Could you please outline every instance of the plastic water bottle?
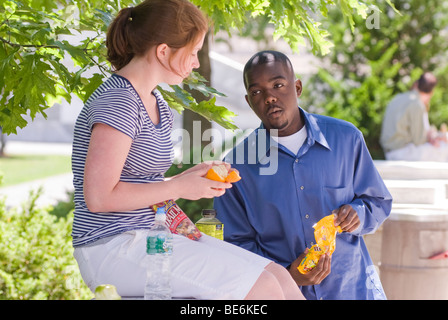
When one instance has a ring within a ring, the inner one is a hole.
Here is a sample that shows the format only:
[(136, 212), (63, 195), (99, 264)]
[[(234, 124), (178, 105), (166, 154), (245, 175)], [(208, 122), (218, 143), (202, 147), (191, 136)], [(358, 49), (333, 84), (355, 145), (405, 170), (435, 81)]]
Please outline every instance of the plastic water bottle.
[(166, 217), (165, 209), (163, 207), (158, 209), (155, 218), (155, 223), (152, 229), (148, 231), (146, 248), (147, 256), (147, 276), (144, 295), (144, 300), (167, 300), (171, 299), (172, 290), (171, 289), (171, 261), (173, 248), (172, 235), (170, 231), (165, 225)]

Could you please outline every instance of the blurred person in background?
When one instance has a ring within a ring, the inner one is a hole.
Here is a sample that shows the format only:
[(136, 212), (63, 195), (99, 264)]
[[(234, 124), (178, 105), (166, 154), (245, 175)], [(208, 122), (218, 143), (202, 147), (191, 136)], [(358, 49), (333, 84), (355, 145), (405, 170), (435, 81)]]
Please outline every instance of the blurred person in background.
[(436, 77), (432, 73), (426, 72), (413, 84), (411, 91), (401, 93), (394, 97), (388, 105), (385, 112), (380, 139), (380, 143), (384, 151), (386, 160), (423, 161), (448, 161), (448, 149), (446, 128), (443, 124), (440, 131), (430, 125), (428, 115), (430, 108), (430, 101), (432, 97), (434, 88), (437, 83)]

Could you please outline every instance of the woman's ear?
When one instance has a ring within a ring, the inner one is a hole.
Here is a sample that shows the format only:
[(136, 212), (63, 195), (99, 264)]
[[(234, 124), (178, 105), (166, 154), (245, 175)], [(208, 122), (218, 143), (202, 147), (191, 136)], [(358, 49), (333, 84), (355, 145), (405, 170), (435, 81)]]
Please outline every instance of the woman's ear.
[(169, 53), (169, 49), (170, 49), (168, 45), (164, 43), (160, 44), (156, 47), (156, 54), (157, 58), (161, 61), (165, 61), (168, 59)]

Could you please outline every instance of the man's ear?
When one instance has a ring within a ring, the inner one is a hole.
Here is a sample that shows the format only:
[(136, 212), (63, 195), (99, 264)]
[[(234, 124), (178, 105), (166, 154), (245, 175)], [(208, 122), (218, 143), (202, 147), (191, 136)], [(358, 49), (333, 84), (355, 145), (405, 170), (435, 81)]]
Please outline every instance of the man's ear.
[(300, 97), (302, 93), (302, 84), (300, 79), (297, 79), (295, 83), (297, 95), (297, 97)]
[(249, 105), (250, 107), (249, 98), (248, 100), (248, 96), (246, 93), (245, 98), (246, 101)]

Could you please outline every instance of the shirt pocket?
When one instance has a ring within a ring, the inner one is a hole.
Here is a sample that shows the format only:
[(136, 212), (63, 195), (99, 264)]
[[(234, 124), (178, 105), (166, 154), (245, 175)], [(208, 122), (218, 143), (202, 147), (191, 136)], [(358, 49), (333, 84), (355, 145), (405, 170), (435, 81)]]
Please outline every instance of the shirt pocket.
[(328, 213), (336, 209), (345, 204), (351, 203), (353, 199), (353, 191), (351, 187), (347, 187), (345, 186), (341, 187), (323, 186), (322, 189), (322, 201), (324, 212)]

